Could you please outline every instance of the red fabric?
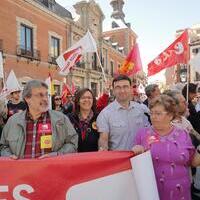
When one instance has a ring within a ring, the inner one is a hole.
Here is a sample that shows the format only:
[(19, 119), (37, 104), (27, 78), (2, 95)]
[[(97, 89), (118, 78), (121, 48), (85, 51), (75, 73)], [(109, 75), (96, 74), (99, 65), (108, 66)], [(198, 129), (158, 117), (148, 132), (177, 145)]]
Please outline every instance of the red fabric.
[(51, 81), (52, 81), (52, 77), (50, 71), (48, 74), (48, 78), (49, 76)]
[(84, 141), (88, 136), (88, 129), (90, 125), (90, 122), (94, 115), (93, 111), (92, 110), (86, 119), (83, 119), (80, 114), (79, 119), (80, 119), (79, 123), (79, 127), (81, 132), (82, 141)]
[(75, 63), (79, 62), (81, 59), (82, 55), (79, 55), (75, 61)]
[(151, 76), (157, 73), (166, 68), (172, 67), (173, 66), (177, 64), (187, 64), (189, 56), (188, 38), (188, 34), (187, 30), (186, 30), (165, 50), (156, 58), (151, 62), (148, 65), (148, 76)]
[[(69, 59), (70, 56), (77, 51), (77, 49), (78, 49), (80, 48), (76, 48), (76, 49), (74, 49), (63, 54), (63, 56), (65, 60)], [(80, 61), (81, 55), (79, 55), (75, 61), (75, 63), (79, 61)]]
[(62, 104), (65, 105), (63, 104), (67, 103), (67, 96), (72, 94), (71, 93), (71, 92), (67, 84), (63, 84), (62, 91), (61, 100), (62, 98)]
[[(38, 120), (36, 123), (36, 132), (37, 130), (36, 137), (36, 141), (34, 146), (33, 143), (33, 136), (34, 126), (34, 122), (30, 117), (29, 115), (25, 116), (27, 117), (26, 122), (26, 141), (24, 154), (24, 158), (32, 158), (32, 148), (34, 148), (35, 149), (34, 158), (41, 157), (39, 156), (43, 155), (40, 147), (40, 140), (42, 133), (38, 131), (39, 124), (41, 124), (43, 123), (44, 115), (44, 113)], [(51, 123), (49, 115), (47, 115), (45, 124), (46, 123)], [(51, 151), (51, 149), (45, 149), (44, 153), (50, 153)], [(50, 135), (53, 133), (45, 133), (43, 135)]]
[(84, 141), (86, 137), (86, 131), (82, 131), (81, 133), (82, 139), (82, 141)]
[(69, 74), (69, 72), (75, 65), (79, 60), (80, 62), (81, 56), (81, 49), (79, 46), (78, 48), (71, 50), (63, 54), (63, 59), (64, 57), (65, 62), (64, 66), (61, 66), (61, 71), (63, 74), (64, 72), (66, 76), (68, 72)]
[(102, 110), (108, 105), (109, 99), (109, 95), (105, 93), (100, 97), (99, 97), (96, 104), (97, 112), (101, 112), (101, 110)]
[(132, 88), (132, 92), (133, 96), (138, 96), (139, 94), (137, 86), (133, 87)]
[(136, 43), (131, 50), (128, 55), (122, 66), (119, 69), (119, 74), (125, 74), (129, 76), (136, 73), (142, 69), (142, 64), (140, 56), (139, 48), (137, 43)]
[(134, 154), (131, 152), (110, 151), (108, 152), (82, 153), (77, 153), (40, 160), (35, 159), (29, 160), (12, 160), (8, 158), (0, 158), (1, 163), (0, 166), (0, 186), (4, 185), (8, 185), (8, 192), (0, 192), (1, 199), (13, 199), (13, 189), (20, 184), (27, 184), (31, 186), (35, 191), (29, 193), (23, 190), (20, 194), (28, 199), (41, 200), (47, 199), (50, 200), (58, 200), (69, 199), (66, 196), (67, 191), (73, 186), (77, 184), (114, 174), (127, 170), (131, 169), (130, 159)]

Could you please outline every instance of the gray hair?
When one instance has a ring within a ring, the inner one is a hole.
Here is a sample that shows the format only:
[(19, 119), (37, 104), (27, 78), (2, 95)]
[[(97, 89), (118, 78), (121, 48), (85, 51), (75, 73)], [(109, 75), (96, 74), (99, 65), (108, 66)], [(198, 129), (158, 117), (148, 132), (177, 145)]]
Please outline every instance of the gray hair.
[(47, 89), (48, 89), (48, 88), (47, 84), (43, 81), (39, 80), (32, 80), (28, 82), (27, 83), (24, 88), (22, 94), (22, 98), (25, 99), (27, 97), (31, 97), (32, 93), (32, 89), (35, 88), (39, 88), (43, 87)]
[(146, 93), (147, 97), (151, 97), (151, 93), (155, 91), (156, 88), (158, 88), (158, 85), (156, 84), (151, 84), (145, 87), (145, 95)]
[(179, 100), (177, 95), (182, 95), (181, 92), (180, 92), (177, 90), (166, 90), (162, 93), (169, 96), (173, 98), (177, 105), (178, 103), (179, 105)]

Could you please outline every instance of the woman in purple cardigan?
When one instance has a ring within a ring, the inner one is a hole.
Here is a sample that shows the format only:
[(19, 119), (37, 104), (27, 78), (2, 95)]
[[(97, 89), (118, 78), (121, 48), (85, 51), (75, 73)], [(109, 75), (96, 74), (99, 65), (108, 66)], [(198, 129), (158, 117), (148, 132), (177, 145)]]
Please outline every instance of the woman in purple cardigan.
[[(151, 151), (153, 162), (156, 178), (160, 199), (161, 200), (191, 200), (190, 187), (191, 183), (190, 180), (189, 167), (193, 161), (194, 155), (199, 157), (198, 153), (195, 154), (195, 150), (192, 144), (189, 134), (182, 129), (175, 128), (171, 123), (176, 114), (176, 105), (173, 99), (166, 95), (161, 95), (151, 101), (149, 105), (152, 127), (142, 129), (138, 131), (134, 144), (133, 150), (135, 154), (141, 153), (147, 150)], [(194, 165), (199, 164), (195, 159)]]

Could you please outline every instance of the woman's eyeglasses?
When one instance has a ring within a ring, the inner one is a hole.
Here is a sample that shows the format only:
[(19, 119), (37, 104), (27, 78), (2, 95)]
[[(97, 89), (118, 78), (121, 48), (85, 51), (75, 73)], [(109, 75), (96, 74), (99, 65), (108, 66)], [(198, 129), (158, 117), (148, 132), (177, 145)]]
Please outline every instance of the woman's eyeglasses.
[(79, 99), (82, 100), (87, 100), (85, 99), (89, 100), (93, 100), (93, 97), (89, 96), (83, 96)]
[(150, 116), (155, 116), (160, 117), (168, 113), (169, 112), (150, 112)]

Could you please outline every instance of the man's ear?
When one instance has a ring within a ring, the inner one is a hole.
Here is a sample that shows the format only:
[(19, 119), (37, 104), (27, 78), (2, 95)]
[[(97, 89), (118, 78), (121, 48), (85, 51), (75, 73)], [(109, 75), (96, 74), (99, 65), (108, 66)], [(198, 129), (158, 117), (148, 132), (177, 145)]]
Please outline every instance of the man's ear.
[(26, 98), (28, 97), (24, 98), (24, 100), (27, 104), (28, 106), (30, 103), (30, 98)]

